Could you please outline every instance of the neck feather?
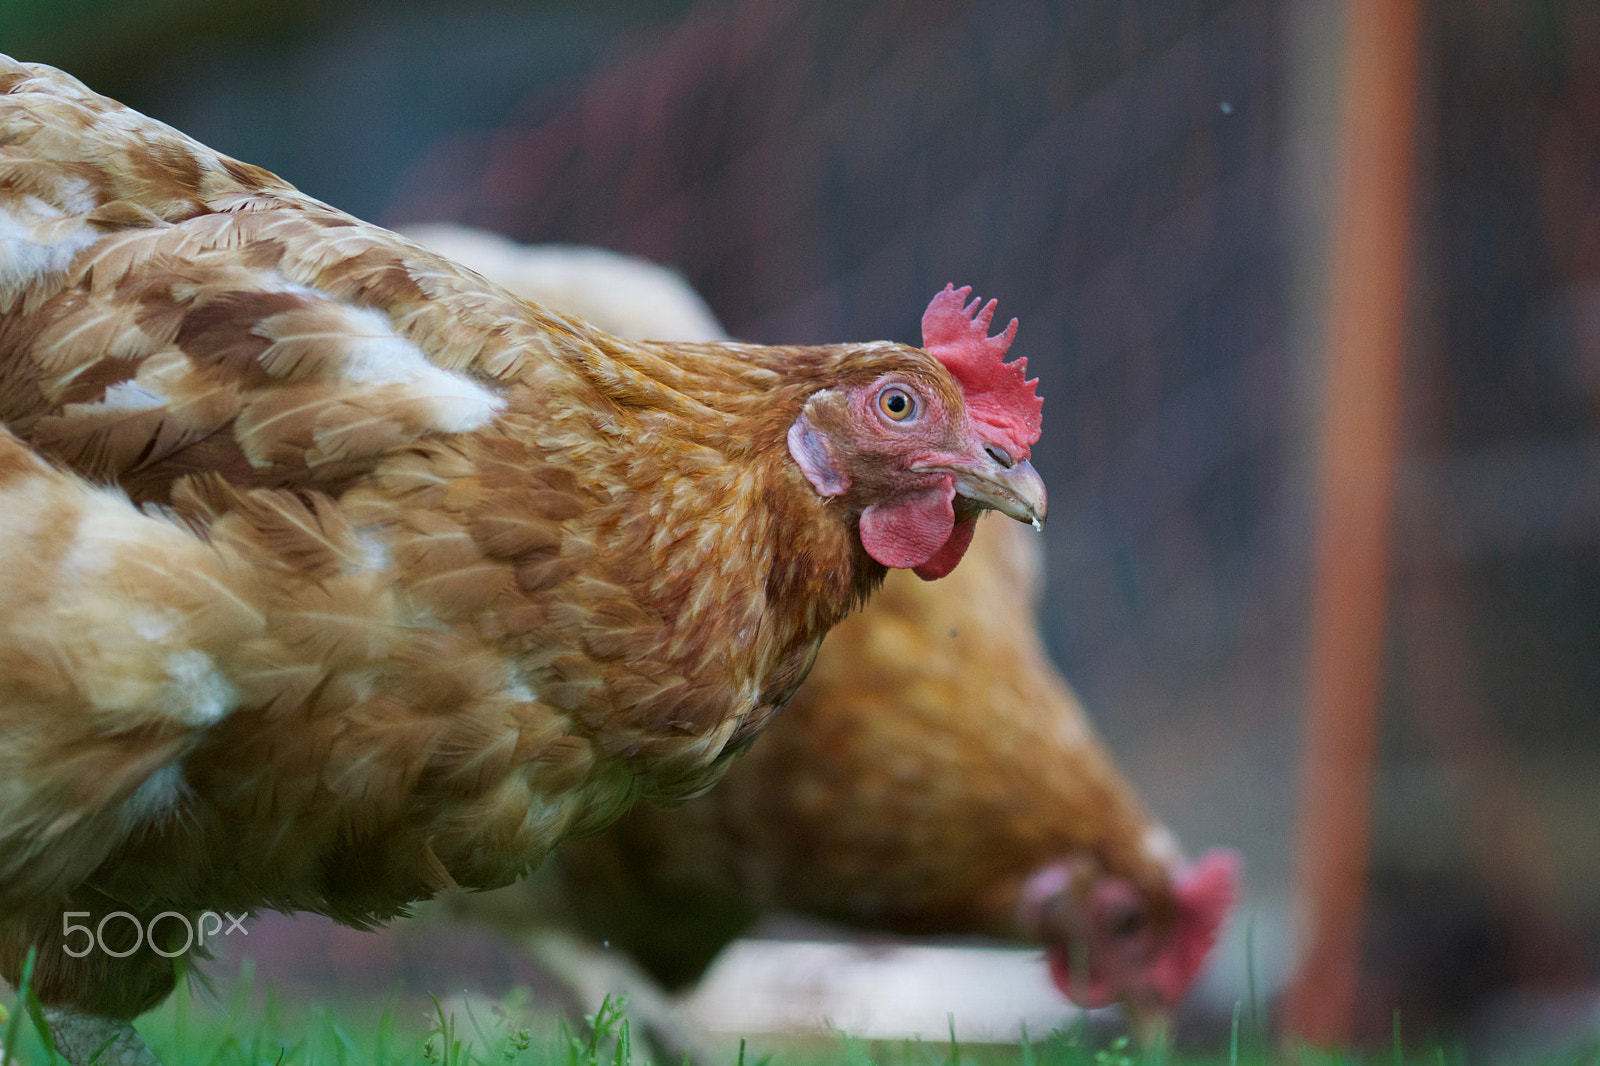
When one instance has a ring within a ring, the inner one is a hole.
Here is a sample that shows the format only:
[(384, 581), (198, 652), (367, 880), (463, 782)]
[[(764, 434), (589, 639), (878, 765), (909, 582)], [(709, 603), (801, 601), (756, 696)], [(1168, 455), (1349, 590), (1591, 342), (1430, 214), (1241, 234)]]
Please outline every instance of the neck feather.
[(605, 533), (624, 565), (635, 559), (647, 595), (673, 623), (673, 652), (700, 663), (724, 655), (742, 678), (765, 690), (773, 665), (812, 645), (875, 589), (885, 572), (861, 547), (856, 528), (858, 517), (843, 500), (823, 500), (810, 486), (788, 452), (787, 433), (808, 397), (849, 372), (852, 359), (876, 345), (778, 348), (736, 344), (677, 344), (623, 341), (596, 331), (569, 350), (578, 373), (599, 393), (602, 432), (612, 440), (610, 483), (619, 487)]

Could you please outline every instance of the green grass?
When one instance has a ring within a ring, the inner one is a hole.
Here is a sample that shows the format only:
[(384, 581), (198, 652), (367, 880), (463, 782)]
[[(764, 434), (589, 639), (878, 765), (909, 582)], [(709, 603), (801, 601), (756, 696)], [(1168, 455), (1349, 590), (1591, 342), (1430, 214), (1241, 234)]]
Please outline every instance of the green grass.
[[(205, 1001), (205, 993), (181, 990), (159, 1010), (139, 1019), (138, 1028), (165, 1066), (646, 1066), (653, 1058), (636, 1036), (624, 1003), (608, 998), (582, 1026), (572, 1027), (554, 1016), (538, 1013), (525, 991), (496, 1001), (468, 998), (432, 1001), (428, 1011), (392, 1003), (376, 1008), (291, 1005), (252, 989), (247, 970), (226, 1005)], [(945, 1041), (866, 1041), (843, 1036), (780, 1041), (775, 1047), (757, 1049), (743, 1040), (723, 1058), (700, 1066), (986, 1066), (1463, 1066), (1468, 1060), (1459, 1050), (1404, 1048), (1397, 1016), (1392, 1047), (1375, 1054), (1301, 1049), (1287, 1053), (1263, 1036), (1258, 1011), (1237, 1008), (1227, 1048), (1212, 1056), (1175, 1055), (1162, 1046), (1141, 1049), (1124, 1037), (1096, 1040), (1084, 1026), (1011, 1045), (963, 1045), (952, 1035)], [(45, 1066), (63, 1061), (53, 1054), (26, 976), (17, 997), (0, 1005), (1, 1066)], [(1528, 1066), (1600, 1066), (1599, 1037), (1560, 1053), (1529, 1054)]]
[[(287, 1005), (271, 995), (251, 996), (244, 981), (229, 1003), (217, 1007), (182, 989), (161, 1009), (139, 1019), (138, 1029), (165, 1066), (645, 1066), (653, 1060), (649, 1049), (637, 1043), (624, 1003), (608, 999), (579, 1027), (532, 1014), (525, 993), (496, 1003), (460, 999), (453, 1008), (435, 999), (428, 1017), (416, 1010), (304, 1007)], [(958, 1042), (867, 1041), (841, 1036), (784, 1041), (779, 1049), (758, 1049), (745, 1040), (706, 1066), (971, 1066), (1175, 1066), (1137, 1053), (1122, 1039), (1100, 1048), (1089, 1047), (1082, 1033), (1056, 1032), (1018, 1046), (964, 1045)], [(39, 1023), (25, 1010), (10, 1004), (9, 1021), (0, 1025), (0, 1038), (21, 1066), (41, 1066), (56, 1061), (41, 1041)]]

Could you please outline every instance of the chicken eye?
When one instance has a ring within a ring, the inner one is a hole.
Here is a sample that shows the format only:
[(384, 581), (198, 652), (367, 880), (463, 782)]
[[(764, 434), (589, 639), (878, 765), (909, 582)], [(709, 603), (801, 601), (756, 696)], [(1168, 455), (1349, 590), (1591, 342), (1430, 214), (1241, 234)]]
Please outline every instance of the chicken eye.
[(916, 413), (916, 402), (909, 392), (897, 386), (890, 386), (879, 393), (878, 406), (883, 415), (895, 422), (905, 422)]
[(1145, 916), (1141, 909), (1130, 907), (1115, 916), (1111, 923), (1111, 930), (1114, 935), (1120, 938), (1133, 936), (1143, 929), (1145, 922)]

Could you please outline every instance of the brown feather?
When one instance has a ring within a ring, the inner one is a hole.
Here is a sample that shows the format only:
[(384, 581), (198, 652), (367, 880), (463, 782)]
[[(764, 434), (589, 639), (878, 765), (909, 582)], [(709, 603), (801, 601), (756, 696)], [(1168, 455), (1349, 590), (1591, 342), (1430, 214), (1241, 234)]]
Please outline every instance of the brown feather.
[[(47, 943), (64, 907), (193, 911), (306, 908), (358, 925), (391, 916), (445, 886), (497, 886), (538, 863), (566, 834), (595, 831), (640, 798), (679, 799), (707, 788), (797, 688), (822, 636), (882, 579), (855, 532), (862, 501), (825, 503), (791, 459), (786, 436), (808, 399), (827, 388), (863, 387), (891, 369), (919, 381), (960, 417), (960, 387), (926, 352), (885, 344), (786, 349), (629, 342), (517, 298), (479, 276), (91, 92), (62, 72), (0, 58), (0, 223), (0, 337), (0, 544), (0, 852), (0, 972), (13, 979), (27, 943)], [(172, 973), (146, 951), (114, 966), (49, 954), (40, 987), (55, 999), (121, 1012), (158, 1000)], [(124, 994), (90, 987), (123, 979)]]

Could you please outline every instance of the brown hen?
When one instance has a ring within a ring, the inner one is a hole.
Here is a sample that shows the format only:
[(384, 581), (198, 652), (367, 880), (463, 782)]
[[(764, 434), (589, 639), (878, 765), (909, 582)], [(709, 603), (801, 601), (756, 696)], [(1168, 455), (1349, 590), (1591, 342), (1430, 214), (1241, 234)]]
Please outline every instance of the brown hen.
[(926, 351), (885, 342), (805, 348), (627, 342), (528, 303), (395, 235), (354, 219), (43, 67), (0, 59), (0, 516), (0, 973), (15, 983), (29, 948), (38, 949), (34, 984), (70, 1057), (116, 1062), (148, 1057), (125, 1022), (169, 993), (187, 926), (200, 911), (309, 910), (362, 926), (446, 887), (502, 886), (538, 863), (564, 836), (597, 830), (638, 799), (677, 800), (706, 789), (796, 691), (825, 632), (867, 597), (891, 565), (935, 577), (954, 568), (986, 506), (1038, 524), (1044, 487), (1026, 460), (1039, 428), (1039, 402), (1018, 363), (1001, 362), (1011, 334), (986, 337), (991, 311), (947, 289), (924, 317)]
[[(627, 949), (668, 988), (696, 979), (717, 952), (763, 910), (777, 909), (834, 919), (870, 929), (939, 934), (975, 933), (1042, 943), (1061, 991), (1090, 1007), (1121, 1000), (1147, 1018), (1173, 1007), (1203, 964), (1237, 891), (1236, 858), (1216, 851), (1191, 866), (1119, 772), (1038, 638), (1035, 613), (1044, 581), (1039, 539), (1009, 522), (981, 524), (960, 570), (934, 584), (891, 573), (880, 595), (829, 635), (804, 686), (758, 747), (711, 792), (676, 809), (636, 808), (610, 829), (562, 848), (565, 906), (594, 939)], [(529, 247), (452, 226), (413, 230), (419, 239), (544, 304), (574, 308), (620, 332), (707, 339), (723, 335), (693, 291), (660, 270), (598, 250)], [(549, 920), (552, 901), (532, 887), (453, 900), (457, 913), (525, 931)]]

